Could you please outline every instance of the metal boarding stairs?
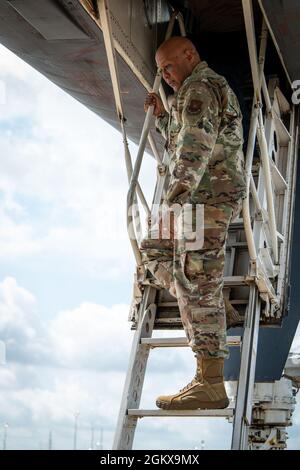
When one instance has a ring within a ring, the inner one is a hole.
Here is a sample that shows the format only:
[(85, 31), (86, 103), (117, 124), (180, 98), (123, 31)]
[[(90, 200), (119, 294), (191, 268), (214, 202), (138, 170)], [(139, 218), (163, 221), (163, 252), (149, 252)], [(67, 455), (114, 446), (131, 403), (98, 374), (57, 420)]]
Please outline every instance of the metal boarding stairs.
[[(165, 150), (161, 159), (150, 130), (153, 109), (149, 108), (145, 119), (136, 160), (133, 168), (127, 142), (125, 119), (122, 105), (108, 4), (108, 0), (98, 0), (99, 13), (112, 81), (115, 99), (123, 136), (129, 187), (127, 202), (128, 214), (128, 230), (137, 265), (130, 317), (135, 331), (113, 447), (115, 449), (131, 449), (137, 424), (139, 418), (151, 416), (224, 417), (233, 421), (232, 449), (248, 449), (248, 433), (252, 423), (253, 391), (255, 379), (255, 367), (259, 328), (280, 325), (283, 316), (286, 297), (286, 281), (290, 259), (289, 242), (292, 224), (293, 194), (295, 187), (295, 154), (297, 148), (295, 122), (295, 110), (280, 91), (278, 80), (273, 77), (267, 84), (264, 69), (268, 32), (265, 19), (263, 23), (258, 57), (253, 15), (252, 0), (242, 0), (252, 73), (254, 93), (245, 165), (248, 189), (248, 196), (244, 202), (241, 215), (230, 224), (227, 241), (224, 286), (224, 294), (239, 313), (244, 330), (242, 337), (227, 337), (229, 346), (241, 348), (241, 363), (235, 404), (224, 410), (147, 410), (139, 409), (149, 353), (154, 348), (187, 347), (186, 337), (168, 338), (152, 338), (153, 330), (177, 330), (182, 328), (178, 306), (175, 298), (166, 290), (159, 288), (149, 272), (145, 272), (138, 243), (140, 236), (140, 214), (136, 204), (138, 195), (150, 221), (157, 218), (157, 208), (161, 202), (168, 176), (168, 155)], [(139, 174), (147, 139), (158, 164), (157, 181), (150, 211), (138, 181)], [(176, 20), (179, 24), (181, 34), (185, 35), (183, 17), (175, 11), (170, 20), (165, 38), (170, 37)], [(161, 84), (161, 74), (158, 70), (152, 90), (160, 94), (167, 111), (168, 103)]]

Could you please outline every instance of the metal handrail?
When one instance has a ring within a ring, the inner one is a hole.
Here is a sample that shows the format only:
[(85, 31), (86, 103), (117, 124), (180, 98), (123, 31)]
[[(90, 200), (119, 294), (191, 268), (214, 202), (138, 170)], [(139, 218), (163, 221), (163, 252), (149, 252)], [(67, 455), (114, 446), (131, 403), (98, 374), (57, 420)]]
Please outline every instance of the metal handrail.
[(161, 164), (162, 162), (161, 158), (158, 151), (155, 141), (152, 135), (151, 131), (149, 131), (148, 138), (149, 143), (154, 156), (156, 159), (158, 164)]
[(253, 101), (253, 106), (250, 124), (250, 128), (248, 138), (248, 143), (247, 148), (245, 165), (246, 183), (246, 197), (243, 202), (243, 218), (246, 238), (248, 246), (249, 257), (252, 262), (256, 262), (257, 258), (257, 254), (253, 235), (251, 223), (250, 206), (250, 192), (249, 194), (252, 174), (252, 167), (256, 136), (257, 126), (258, 108), (255, 107)]
[[(142, 261), (138, 241), (141, 237), (140, 228), (141, 227), (137, 193), (139, 197), (149, 220), (151, 216), (151, 211), (148, 205), (139, 183), (138, 178), (147, 140), (148, 139), (153, 153), (159, 164), (161, 162), (153, 137), (149, 133), (153, 110), (153, 106), (149, 108), (146, 114), (139, 145), (137, 157), (133, 168), (132, 161), (129, 149), (125, 125), (126, 119), (124, 115), (117, 64), (113, 42), (112, 31), (109, 13), (109, 0), (98, 0), (98, 8), (100, 19), (100, 26), (102, 30), (111, 78), (117, 113), (119, 118), (123, 137), (125, 160), (126, 167), (129, 184), (129, 189), (127, 197), (127, 227), (130, 240), (138, 267), (138, 269), (142, 269)], [(168, 26), (165, 38), (166, 40), (171, 37), (176, 18), (179, 23), (180, 30), (184, 31), (184, 24), (182, 16), (179, 12), (174, 11), (171, 16)], [(168, 104), (161, 82), (161, 71), (158, 69), (153, 86), (153, 92), (156, 93), (160, 92), (166, 110), (168, 110)]]
[[(120, 122), (121, 126), (124, 148), (125, 162), (127, 173), (127, 177), (129, 183), (130, 181), (133, 170), (132, 161), (128, 143), (126, 131), (124, 121), (122, 120)], [(139, 183), (137, 185), (137, 193), (146, 212), (150, 216), (151, 212), (142, 190)]]
[[(253, 181), (252, 168), (255, 146), (258, 122), (258, 117), (260, 102), (257, 102), (257, 99), (254, 95), (252, 106), (252, 110), (246, 155), (245, 163), (246, 183), (246, 193), (247, 195), (243, 203), (243, 218), (246, 238), (248, 246), (249, 256), (250, 260), (255, 264), (257, 259), (257, 253), (251, 225), (250, 204), (250, 186), (251, 188), (251, 192), (255, 202), (257, 202), (256, 191), (254, 193), (255, 186)], [(263, 23), (259, 55), (260, 57), (260, 66), (259, 73), (262, 75), (263, 71), (264, 61), (261, 59), (264, 58), (266, 53), (267, 37), (265, 33), (265, 28)], [(252, 12), (244, 9), (245, 23), (248, 24), (248, 15)], [(247, 37), (249, 43), (251, 40), (252, 36), (248, 33)], [(254, 49), (249, 47), (249, 52), (250, 54), (250, 49), (256, 51), (256, 44)], [(259, 100), (260, 98), (260, 90), (259, 92)]]
[[(263, 73), (265, 58), (268, 30), (265, 20), (263, 20), (261, 39), (261, 44), (258, 62), (257, 60), (255, 31), (253, 15), (252, 0), (243, 0), (243, 7), (248, 45), (254, 88), (254, 98), (253, 105), (255, 109), (251, 116), (250, 133), (251, 140), (248, 141), (247, 155), (247, 159), (246, 163), (247, 167), (247, 194), (249, 194), (251, 172), (250, 163), (252, 164), (256, 136), (258, 137), (258, 141), (261, 151), (262, 165), (266, 189), (267, 203), (269, 217), (267, 222), (269, 227), (275, 265), (278, 263), (278, 254), (277, 235), (276, 220), (272, 187), (272, 183), (268, 149), (264, 129), (262, 113), (262, 99), (261, 92), (262, 86), (265, 92), (264, 77)], [(249, 198), (248, 196), (243, 205), (244, 222), (249, 251), (251, 260), (256, 260), (257, 256), (250, 221)], [(267, 101), (267, 107), (271, 103)]]
[[(98, 22), (99, 27), (101, 27), (103, 34), (104, 42), (109, 68), (113, 90), (117, 114), (119, 118), (121, 130), (123, 138), (125, 162), (128, 181), (130, 182), (133, 169), (131, 155), (129, 149), (125, 124), (126, 122), (126, 118), (124, 114), (122, 97), (120, 91), (120, 86), (118, 68), (116, 58), (115, 49), (113, 43), (113, 39), (109, 11), (109, 0), (98, 0), (98, 8), (100, 19), (100, 23)], [(137, 184), (137, 193), (148, 216), (150, 216), (151, 212), (142, 190), (139, 184)], [(136, 227), (140, 227), (140, 218), (136, 194), (134, 198), (134, 203), (136, 207), (135, 222)], [(141, 237), (140, 230), (137, 236)]]
[(165, 92), (162, 84), (160, 84), (159, 90), (160, 96), (162, 100), (165, 109), (168, 113), (170, 111), (169, 106)]
[[(141, 253), (137, 242), (133, 220), (133, 202), (141, 166), (146, 144), (150, 129), (153, 112), (153, 106), (150, 106), (147, 111), (140, 139), (138, 151), (133, 171), (127, 196), (127, 228), (130, 240), (134, 253), (138, 268), (141, 267), (142, 263)], [(177, 19), (181, 18), (181, 15), (177, 12), (173, 12), (168, 25), (167, 31), (165, 37), (165, 41), (171, 37), (175, 21)], [(161, 83), (161, 70), (158, 69), (152, 89), (154, 93), (158, 93)]]
[(270, 230), (271, 241), (272, 245), (275, 264), (278, 264), (278, 254), (277, 233), (276, 220), (274, 202), (272, 186), (272, 182), (270, 166), (270, 160), (269, 156), (268, 147), (265, 135), (263, 119), (262, 111), (260, 108), (258, 118), (259, 120), (258, 133), (258, 139), (260, 147), (262, 160), (262, 165), (264, 177), (264, 181), (266, 188), (267, 204), (269, 217), (268, 219), (268, 223)]

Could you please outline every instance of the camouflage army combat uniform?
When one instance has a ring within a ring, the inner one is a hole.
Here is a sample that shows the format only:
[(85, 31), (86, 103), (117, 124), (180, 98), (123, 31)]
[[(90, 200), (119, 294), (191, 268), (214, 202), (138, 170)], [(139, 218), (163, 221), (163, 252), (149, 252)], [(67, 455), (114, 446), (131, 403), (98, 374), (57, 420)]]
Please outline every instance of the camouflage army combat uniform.
[(190, 345), (194, 352), (204, 356), (225, 358), (229, 355), (226, 343), (226, 323), (223, 293), (224, 279), (225, 249), (229, 223), (241, 212), (242, 201), (246, 196), (246, 181), (244, 167), (242, 117), (237, 99), (224, 77), (217, 74), (203, 61), (194, 68), (192, 73), (184, 82), (174, 98), (170, 113), (156, 118), (156, 126), (160, 133), (166, 138), (170, 157), (170, 178), (166, 194), (163, 202), (169, 206), (176, 203), (183, 207), (188, 203), (194, 212), (197, 204), (204, 204), (204, 243), (200, 249), (190, 249), (186, 239), (164, 240), (158, 243), (145, 240), (141, 247), (143, 259), (147, 267), (163, 287), (172, 289), (177, 298), (183, 325)]

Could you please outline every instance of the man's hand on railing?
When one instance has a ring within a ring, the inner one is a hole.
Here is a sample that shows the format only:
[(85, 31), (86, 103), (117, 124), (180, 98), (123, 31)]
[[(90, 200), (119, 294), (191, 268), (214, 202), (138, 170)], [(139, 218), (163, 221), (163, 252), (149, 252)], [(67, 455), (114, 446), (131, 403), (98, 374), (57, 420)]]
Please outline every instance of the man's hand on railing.
[(154, 106), (153, 114), (156, 118), (157, 117), (166, 113), (165, 109), (162, 101), (159, 96), (155, 93), (150, 92), (147, 96), (144, 104), (144, 108), (145, 112), (147, 112), (149, 107)]

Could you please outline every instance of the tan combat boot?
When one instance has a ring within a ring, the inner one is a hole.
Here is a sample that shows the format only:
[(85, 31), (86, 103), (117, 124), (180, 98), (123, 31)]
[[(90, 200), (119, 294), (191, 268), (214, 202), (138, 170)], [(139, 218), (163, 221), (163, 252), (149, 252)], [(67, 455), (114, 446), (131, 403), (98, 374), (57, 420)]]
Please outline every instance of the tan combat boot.
[(197, 356), (197, 371), (193, 380), (176, 394), (168, 396), (159, 396), (156, 401), (157, 407), (168, 410), (178, 410), (207, 409), (224, 409), (230, 404), (225, 390), (223, 374), (224, 363), (224, 359), (220, 358), (206, 358), (201, 356)]

